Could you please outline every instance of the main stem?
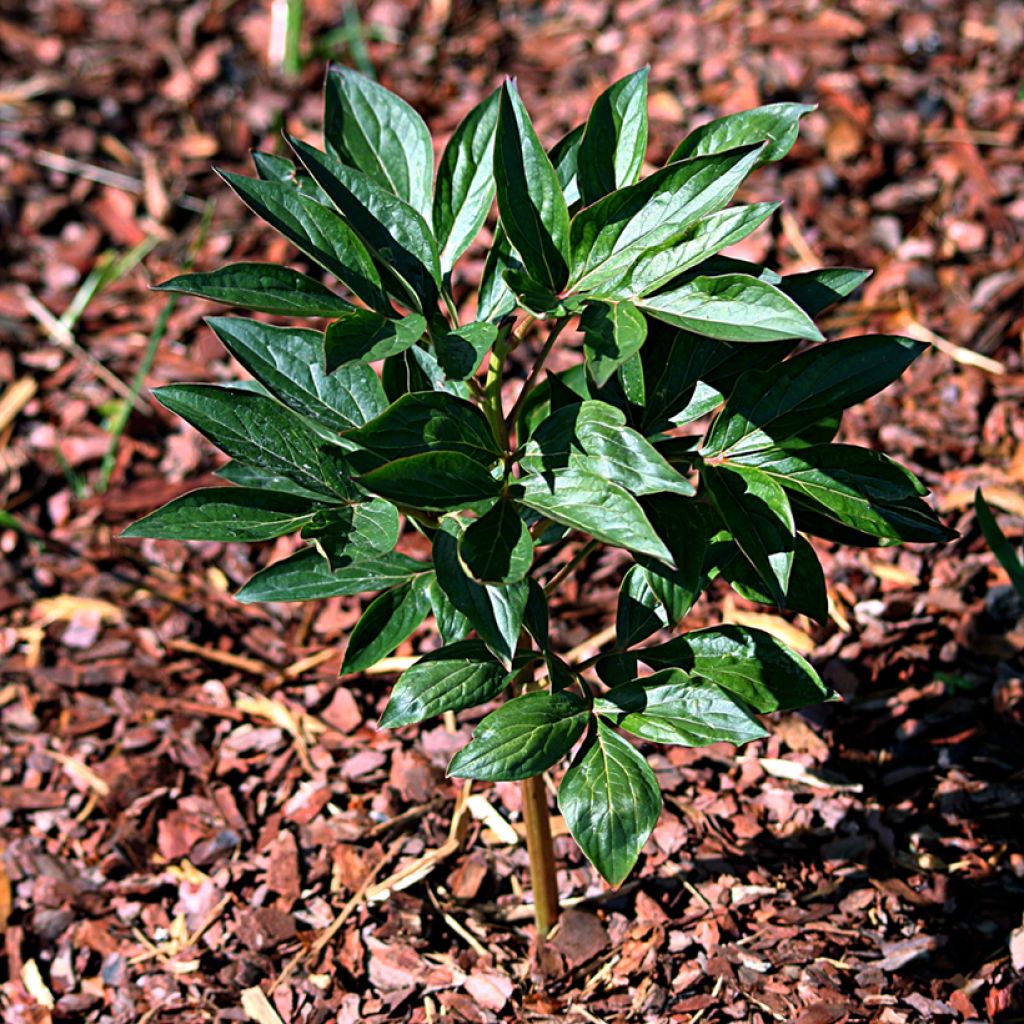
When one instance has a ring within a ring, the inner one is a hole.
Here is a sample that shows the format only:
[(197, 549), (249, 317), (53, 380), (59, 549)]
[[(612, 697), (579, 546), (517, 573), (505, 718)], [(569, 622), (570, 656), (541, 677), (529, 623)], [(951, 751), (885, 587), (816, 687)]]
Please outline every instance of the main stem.
[(521, 781), (523, 810), (534, 902), (535, 923), (539, 937), (545, 938), (558, 920), (560, 909), (547, 792), (542, 775), (537, 775)]

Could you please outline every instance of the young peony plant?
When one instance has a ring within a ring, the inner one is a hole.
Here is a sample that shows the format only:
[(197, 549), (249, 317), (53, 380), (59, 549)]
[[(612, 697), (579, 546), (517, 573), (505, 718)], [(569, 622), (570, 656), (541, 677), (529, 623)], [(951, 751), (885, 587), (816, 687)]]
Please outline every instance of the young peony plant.
[[(218, 473), (233, 485), (193, 490), (128, 528), (126, 537), (259, 542), (298, 532), (303, 542), (293, 554), (257, 572), (237, 593), (243, 602), (289, 602), (377, 592), (348, 638), (342, 672), (359, 674), (389, 654), (432, 614), (440, 644), (396, 679), (380, 725), (394, 728), (505, 699), (484, 717), (447, 769), (452, 777), (521, 781), (538, 928), (547, 932), (559, 911), (543, 774), (568, 757), (557, 800), (571, 835), (606, 881), (618, 886), (632, 869), (660, 814), (658, 779), (633, 741), (697, 746), (722, 741), (739, 745), (767, 734), (757, 715), (803, 707), (830, 697), (815, 671), (774, 636), (756, 629), (724, 624), (648, 644), (657, 633), (677, 626), (711, 580), (721, 576), (743, 598), (826, 619), (824, 575), (806, 534), (851, 546), (944, 541), (952, 536), (922, 499), (923, 484), (884, 454), (834, 441), (843, 411), (891, 384), (926, 346), (907, 338), (873, 335), (826, 342), (812, 318), (856, 289), (868, 272), (843, 268), (784, 275), (719, 253), (765, 223), (779, 204), (729, 205), (747, 174), (788, 154), (808, 106), (782, 102), (714, 120), (686, 135), (663, 166), (642, 178), (647, 140), (647, 70), (619, 80), (598, 98), (587, 121), (546, 151), (511, 81), (468, 113), (445, 148), (435, 175), (428, 127), (404, 100), (346, 68), (327, 73), (324, 151), (288, 136), (295, 160), (254, 152), (256, 178), (220, 172), (242, 201), (338, 283), (337, 289), (285, 265), (245, 263), (175, 278), (158, 287), (261, 313), (327, 322), (325, 327), (275, 326), (252, 318), (210, 317), (208, 324), (253, 380), (162, 386), (156, 396), (232, 458)], [(588, 662), (571, 665), (552, 644), (547, 599), (599, 544), (623, 548), (631, 560), (620, 585), (614, 641)], [(470, 319), (460, 319), (458, 261), (480, 234), (496, 196), (498, 217)], [(501, 404), (513, 349), (527, 348), (544, 320), (549, 330), (510, 409)], [(396, 550), (403, 522), (432, 542), (432, 560), (421, 562)], [(581, 358), (565, 373), (541, 372), (558, 343)]]

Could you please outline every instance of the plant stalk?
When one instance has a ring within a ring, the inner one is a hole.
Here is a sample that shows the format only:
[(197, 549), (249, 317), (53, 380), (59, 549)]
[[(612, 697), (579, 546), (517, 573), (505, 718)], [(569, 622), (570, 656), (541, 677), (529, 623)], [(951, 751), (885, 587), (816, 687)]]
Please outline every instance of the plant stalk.
[(558, 919), (560, 911), (555, 863), (546, 788), (541, 774), (521, 781), (522, 802), (533, 893), (535, 922), (539, 938), (544, 938), (549, 934)]
[(543, 348), (539, 354), (524, 385), (517, 398), (506, 420), (508, 434), (514, 430), (520, 413), (529, 394), (536, 385), (543, 367), (558, 337), (569, 321), (570, 317), (563, 317), (556, 321), (551, 330)]

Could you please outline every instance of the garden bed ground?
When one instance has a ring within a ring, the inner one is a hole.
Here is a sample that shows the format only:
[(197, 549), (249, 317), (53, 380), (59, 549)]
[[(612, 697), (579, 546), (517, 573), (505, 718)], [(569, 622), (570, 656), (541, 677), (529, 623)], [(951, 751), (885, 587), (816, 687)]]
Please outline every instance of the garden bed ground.
[[(771, 721), (772, 738), (744, 749), (650, 749), (667, 805), (633, 880), (609, 893), (567, 838), (557, 839), (566, 912), (559, 932), (538, 951), (522, 891), (526, 860), (514, 783), (463, 790), (443, 770), (473, 722), (388, 733), (374, 729), (390, 680), (377, 674), (337, 685), (341, 649), (360, 607), (348, 598), (301, 606), (239, 606), (229, 595), (255, 569), (288, 547), (119, 541), (130, 520), (210, 477), (220, 457), (144, 395), (112, 447), (111, 423), (169, 302), (146, 288), (192, 258), (203, 269), (242, 257), (294, 262), (288, 247), (245, 218), (209, 166), (242, 167), (249, 147), (275, 148), (280, 128), (318, 134), (322, 58), (291, 83), (266, 72), (269, 3), (0, 2), (0, 337), (0, 691), (0, 929), (6, 942), (0, 1001), (9, 1022), (418, 1021), (882, 1022), (1024, 1020), (1021, 817), (1024, 813), (1024, 625), (969, 506), (981, 484), (1015, 538), (1024, 519), (1024, 85), (1024, 3), (884, 1), (690, 4), (656, 0), (479, 4), (390, 0), (363, 5), (367, 55), (385, 83), (417, 104), (440, 139), (503, 73), (514, 74), (547, 139), (576, 124), (608, 81), (650, 62), (653, 162), (697, 119), (783, 98), (819, 103), (790, 158), (755, 177), (748, 199), (787, 197), (783, 213), (744, 252), (787, 270), (840, 263), (877, 268), (862, 292), (825, 322), (832, 335), (885, 329), (937, 342), (900, 384), (845, 418), (845, 437), (887, 450), (922, 475), (959, 540), (944, 549), (822, 550), (835, 614), (827, 629), (772, 617), (716, 591), (694, 611), (694, 625), (726, 619), (786, 631), (846, 701)], [(207, 305), (186, 299), (173, 306), (147, 384), (228, 377), (228, 358), (201, 321)], [(569, 651), (609, 625), (622, 563), (597, 553), (576, 585), (562, 587), (558, 642)], [(150, 237), (153, 251), (89, 304), (71, 332), (56, 321), (105, 249), (124, 253)], [(334, 4), (309, 0), (307, 41), (347, 62), (362, 57)], [(433, 642), (424, 630), (397, 653), (412, 656)]]

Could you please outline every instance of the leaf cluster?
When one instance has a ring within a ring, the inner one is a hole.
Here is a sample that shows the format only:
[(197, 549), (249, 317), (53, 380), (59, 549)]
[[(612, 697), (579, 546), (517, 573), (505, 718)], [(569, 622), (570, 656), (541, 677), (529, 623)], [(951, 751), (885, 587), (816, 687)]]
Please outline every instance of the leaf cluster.
[[(924, 487), (885, 455), (834, 441), (843, 411), (894, 382), (924, 346), (908, 338), (869, 336), (825, 342), (813, 318), (859, 286), (866, 273), (842, 268), (785, 275), (720, 254), (766, 222), (777, 203), (732, 204), (748, 174), (787, 155), (807, 106), (785, 102), (718, 119), (689, 133), (663, 166), (645, 176), (647, 71), (617, 81), (597, 99), (589, 119), (548, 150), (540, 141), (513, 83), (507, 82), (467, 115), (444, 149), (436, 173), (428, 128), (406, 102), (357, 73), (338, 67), (327, 74), (324, 149), (288, 136), (292, 158), (255, 152), (255, 177), (221, 174), (240, 199), (325, 273), (315, 276), (274, 264), (239, 264), (171, 279), (161, 287), (261, 313), (313, 320), (313, 326), (279, 326), (255, 319), (211, 316), (209, 326), (253, 379), (229, 384), (182, 384), (159, 388), (156, 397), (231, 457), (220, 473), (228, 485), (188, 493), (130, 527), (127, 536), (258, 542), (297, 532), (303, 542), (292, 555), (257, 572), (238, 592), (241, 601), (299, 601), (375, 592), (349, 638), (342, 672), (361, 672), (386, 656), (432, 615), (441, 643), (397, 679), (380, 725), (400, 727), (507, 697), (450, 763), (452, 776), (491, 780), (526, 779), (573, 755), (559, 787), (559, 805), (570, 830), (605, 879), (618, 885), (631, 869), (660, 812), (659, 783), (641, 751), (628, 739), (693, 746), (723, 741), (740, 744), (766, 734), (756, 715), (813, 704), (829, 694), (811, 667), (768, 633), (732, 625), (704, 629), (651, 645), (654, 634), (677, 626), (709, 583), (720, 576), (744, 598), (825, 619), (826, 583), (808, 536), (854, 545), (943, 541), (950, 536), (923, 500)], [(632, 558), (618, 597), (616, 643), (584, 670), (566, 663), (551, 643), (547, 597), (560, 580), (558, 552), (578, 541), (624, 548)], [(471, 320), (459, 321), (457, 262), (480, 234), (496, 200), (498, 216)], [(509, 355), (542, 320), (551, 331), (511, 410), (501, 405)], [(417, 561), (398, 550), (402, 521), (431, 541), (432, 559)], [(580, 354), (572, 370), (542, 375), (540, 365), (556, 343)]]

